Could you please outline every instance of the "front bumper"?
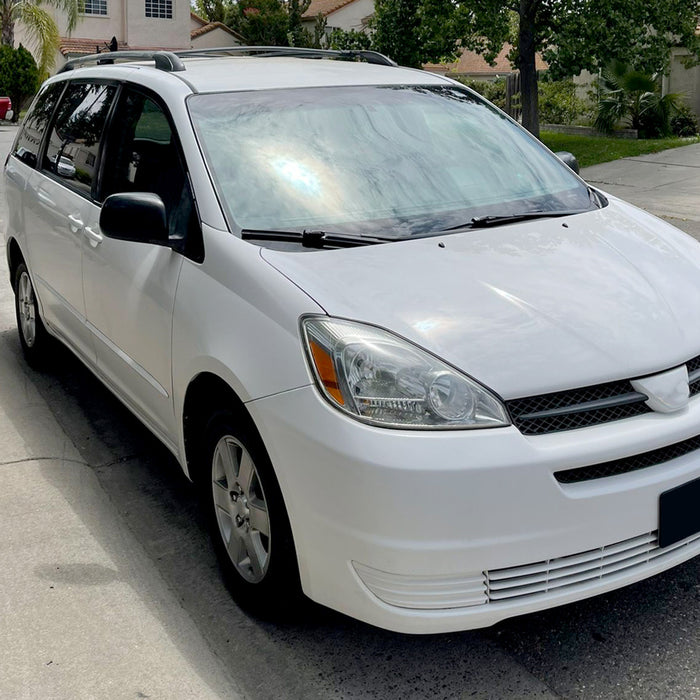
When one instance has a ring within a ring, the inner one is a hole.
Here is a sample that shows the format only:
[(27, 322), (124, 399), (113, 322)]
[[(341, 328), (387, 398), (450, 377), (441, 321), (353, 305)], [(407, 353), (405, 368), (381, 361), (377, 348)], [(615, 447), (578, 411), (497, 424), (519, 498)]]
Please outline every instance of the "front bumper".
[(248, 407), (263, 437), (282, 488), (295, 538), (303, 590), (315, 601), (375, 625), (400, 632), (423, 633), (455, 631), (491, 625), (501, 619), (577, 600), (628, 584), (665, 570), (700, 553), (700, 537), (690, 538), (674, 548), (659, 550), (656, 544), (659, 494), (700, 476), (700, 453), (693, 453), (656, 466), (613, 477), (572, 484), (559, 484), (554, 472), (643, 453), (700, 434), (700, 397), (692, 400), (688, 408), (676, 414), (650, 414), (618, 422), (556, 434), (525, 437), (513, 427), (487, 430), (422, 432), (389, 430), (365, 425), (341, 414), (319, 397), (314, 387), (306, 387), (248, 403)]

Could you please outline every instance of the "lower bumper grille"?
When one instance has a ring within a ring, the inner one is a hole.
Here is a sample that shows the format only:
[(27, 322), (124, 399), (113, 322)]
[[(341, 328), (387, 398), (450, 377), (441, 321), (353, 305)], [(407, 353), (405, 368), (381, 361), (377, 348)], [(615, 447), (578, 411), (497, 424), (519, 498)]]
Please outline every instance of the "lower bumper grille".
[(663, 549), (659, 547), (657, 531), (579, 554), (566, 556), (524, 566), (486, 571), (488, 599), (492, 603), (524, 598), (563, 590), (577, 585), (606, 579), (626, 571), (631, 572), (669, 556), (679, 549), (690, 547), (700, 551), (700, 534)]
[(594, 595), (596, 582), (604, 582), (617, 576), (632, 575), (674, 556), (684, 549), (688, 559), (700, 553), (700, 534), (662, 549), (658, 543), (658, 533), (654, 531), (630, 539), (584, 552), (520, 566), (491, 570), (480, 573), (448, 576), (419, 576), (388, 573), (354, 562), (353, 567), (365, 586), (380, 600), (392, 606), (417, 610), (441, 610), (485, 606), (497, 606), (515, 601), (525, 603), (530, 599), (546, 600), (547, 595), (552, 596), (578, 588), (584, 589), (585, 594)]
[(644, 453), (621, 459), (598, 464), (555, 472), (554, 476), (558, 482), (566, 484), (574, 483), (623, 474), (664, 463), (693, 452), (700, 449), (700, 436), (696, 436), (680, 442)]

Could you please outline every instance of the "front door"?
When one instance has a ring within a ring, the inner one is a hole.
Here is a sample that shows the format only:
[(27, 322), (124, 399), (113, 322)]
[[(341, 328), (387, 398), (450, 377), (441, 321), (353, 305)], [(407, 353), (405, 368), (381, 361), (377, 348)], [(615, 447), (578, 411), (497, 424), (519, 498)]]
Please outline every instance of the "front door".
[[(171, 333), (175, 294), (183, 255), (168, 247), (145, 243), (110, 239), (99, 231), (100, 206), (92, 205), (86, 217), (83, 276), (88, 324), (95, 336), (98, 369), (103, 376), (166, 443), (173, 447), (176, 435), (171, 380)], [(101, 193), (102, 197), (121, 192), (150, 192), (158, 194), (166, 205), (171, 239), (184, 239), (192, 216), (192, 200), (179, 148), (164, 109), (156, 100), (134, 89), (126, 88), (122, 92), (106, 147), (105, 168)]]

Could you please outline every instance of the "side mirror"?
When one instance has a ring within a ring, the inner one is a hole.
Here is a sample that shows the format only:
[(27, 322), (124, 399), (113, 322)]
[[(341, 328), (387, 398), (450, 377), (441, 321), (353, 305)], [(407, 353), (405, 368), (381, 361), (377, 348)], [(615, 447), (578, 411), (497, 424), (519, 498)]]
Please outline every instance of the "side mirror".
[(170, 246), (165, 205), (160, 197), (156, 194), (144, 192), (117, 193), (106, 198), (102, 206), (99, 222), (101, 232), (108, 237), (121, 240)]
[(554, 154), (566, 165), (577, 174), (580, 174), (580, 169), (579, 164), (576, 158), (571, 152), (561, 151)]

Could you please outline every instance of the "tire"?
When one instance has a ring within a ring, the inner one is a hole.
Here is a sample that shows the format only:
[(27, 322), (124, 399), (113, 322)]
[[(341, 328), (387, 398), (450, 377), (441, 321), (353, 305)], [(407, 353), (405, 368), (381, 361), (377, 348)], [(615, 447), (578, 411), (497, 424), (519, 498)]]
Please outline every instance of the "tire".
[(204, 514), (224, 579), (233, 597), (241, 607), (256, 615), (275, 620), (293, 620), (304, 607), (304, 597), (301, 591), (296, 554), (289, 520), (277, 479), (261, 439), (249, 418), (240, 416), (229, 410), (223, 410), (213, 414), (206, 425), (203, 455), (198, 469), (200, 498)]
[(15, 296), (15, 307), (19, 338), (24, 356), (29, 365), (35, 368), (45, 367), (52, 339), (45, 327), (40, 317), (37, 300), (26, 263), (20, 262), (15, 271), (13, 285)]

